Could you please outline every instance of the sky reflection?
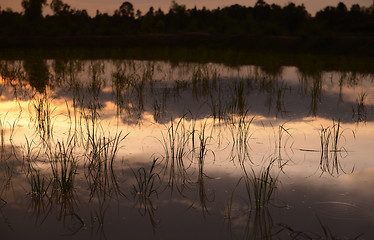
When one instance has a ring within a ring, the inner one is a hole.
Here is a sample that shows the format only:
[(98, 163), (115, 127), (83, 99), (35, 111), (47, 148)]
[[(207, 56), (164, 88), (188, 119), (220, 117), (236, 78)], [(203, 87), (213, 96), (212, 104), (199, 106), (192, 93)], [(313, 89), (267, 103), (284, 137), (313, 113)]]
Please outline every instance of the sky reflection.
[[(307, 74), (295, 67), (284, 66), (274, 74), (256, 66), (229, 67), (218, 64), (172, 64), (165, 62), (131, 61), (67, 61), (58, 68), (55, 60), (39, 61), (48, 71), (48, 81), (39, 82), (29, 81), (32, 71), (24, 70), (22, 61), (3, 64), (0, 88), (4, 94), (0, 102), (1, 143), (0, 176), (1, 189), (0, 198), (8, 203), (1, 207), (0, 229), (5, 238), (24, 238), (29, 235), (39, 239), (64, 238), (70, 233), (74, 239), (89, 239), (93, 236), (111, 239), (125, 235), (131, 238), (213, 238), (217, 239), (242, 238), (262, 239), (274, 234), (285, 239), (291, 234), (302, 233), (311, 238), (322, 238), (327, 226), (335, 236), (353, 238), (363, 232), (368, 239), (374, 236), (371, 226), (374, 220), (372, 194), (368, 187), (373, 181), (372, 145), (374, 129), (372, 76), (340, 72), (322, 72)], [(51, 175), (54, 164), (63, 163), (64, 156), (69, 156), (78, 164), (73, 176), (73, 187), (63, 191), (58, 188), (63, 181), (61, 176)], [(36, 195), (32, 180), (36, 175), (51, 183), (51, 195), (45, 198)], [(367, 94), (363, 109), (356, 98), (363, 92)], [(122, 136), (118, 149), (112, 149), (120, 132)], [(358, 122), (357, 113), (366, 116)], [(23, 90), (20, 98), (18, 86)], [(54, 162), (55, 157), (62, 160)]]

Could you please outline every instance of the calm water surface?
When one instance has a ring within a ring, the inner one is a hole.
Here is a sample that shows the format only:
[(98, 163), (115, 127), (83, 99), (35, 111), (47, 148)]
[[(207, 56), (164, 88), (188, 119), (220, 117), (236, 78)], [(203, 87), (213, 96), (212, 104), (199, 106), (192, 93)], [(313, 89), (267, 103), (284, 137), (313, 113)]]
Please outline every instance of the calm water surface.
[(28, 59), (20, 61), (0, 61), (0, 144), (0, 228), (3, 239), (222, 239), (374, 239), (374, 163), (373, 158), (374, 120), (373, 116), (374, 96), (374, 74), (332, 71), (327, 72), (306, 72), (292, 66), (285, 66), (271, 71), (259, 66), (242, 66), (230, 67), (225, 65), (122, 60), (53, 60)]

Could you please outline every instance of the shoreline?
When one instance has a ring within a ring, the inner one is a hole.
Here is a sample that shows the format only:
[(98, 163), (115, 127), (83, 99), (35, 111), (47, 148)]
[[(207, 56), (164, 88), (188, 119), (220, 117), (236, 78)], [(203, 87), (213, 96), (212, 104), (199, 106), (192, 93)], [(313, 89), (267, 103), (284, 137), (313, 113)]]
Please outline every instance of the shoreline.
[(9, 50), (16, 49), (20, 50), (25, 49), (49, 49), (80, 48), (86, 49), (95, 48), (131, 48), (142, 47), (146, 48), (153, 47), (158, 47), (199, 48), (211, 50), (229, 50), (245, 52), (273, 52), (277, 53), (306, 54), (338, 55), (347, 56), (355, 56), (374, 57), (374, 37), (352, 36), (317, 37), (277, 36), (239, 35), (217, 35), (202, 33), (182, 33), (180, 34), (145, 34), (114, 36), (56, 36), (0, 37), (0, 53)]

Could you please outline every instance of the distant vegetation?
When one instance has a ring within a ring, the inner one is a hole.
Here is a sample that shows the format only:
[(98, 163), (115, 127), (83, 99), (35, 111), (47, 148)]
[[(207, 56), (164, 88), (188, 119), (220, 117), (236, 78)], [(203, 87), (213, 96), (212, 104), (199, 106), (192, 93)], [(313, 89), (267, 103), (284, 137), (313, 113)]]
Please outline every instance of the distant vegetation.
[[(307, 11), (304, 6), (291, 3), (282, 7), (275, 4), (269, 5), (264, 0), (260, 0), (252, 7), (248, 7), (237, 5), (209, 10), (205, 8), (199, 9), (195, 8), (189, 9), (173, 1), (168, 12), (150, 7), (149, 11), (144, 14), (134, 8), (131, 2), (125, 2), (111, 15), (97, 11), (95, 16), (89, 16), (86, 10), (78, 10), (59, 0), (54, 0), (47, 6), (46, 0), (22, 0), (23, 12), (14, 12), (10, 9), (0, 9), (0, 36), (67, 36), (100, 35), (108, 36), (145, 33), (181, 33), (192, 32), (218, 34), (247, 34), (281, 36), (323, 36), (331, 34), (362, 36), (374, 36), (374, 7), (364, 8), (356, 4), (348, 8), (344, 3), (340, 3), (335, 7), (327, 7), (312, 16)], [(54, 14), (42, 16), (43, 8), (50, 7)]]
[[(345, 55), (357, 55), (374, 56), (374, 5), (367, 8), (355, 4), (348, 8), (344, 3), (340, 3), (335, 7), (327, 7), (319, 11), (313, 16), (307, 12), (304, 5), (297, 5), (293, 3), (283, 6), (267, 4), (264, 0), (258, 0), (253, 7), (248, 7), (237, 5), (209, 10), (205, 8), (199, 9), (195, 8), (189, 9), (172, 0), (168, 13), (152, 7), (145, 14), (134, 8), (131, 2), (124, 2), (112, 14), (102, 13), (98, 9), (95, 16), (89, 16), (86, 10), (77, 10), (60, 0), (54, 0), (49, 4), (44, 0), (22, 0), (23, 12), (15, 12), (10, 9), (3, 10), (0, 5), (0, 49), (38, 47), (46, 48), (53, 47), (143, 47), (147, 46), (158, 47), (181, 47), (247, 50), (274, 51), (303, 53), (307, 52), (314, 53)], [(43, 9), (51, 7), (52, 15), (43, 15)]]

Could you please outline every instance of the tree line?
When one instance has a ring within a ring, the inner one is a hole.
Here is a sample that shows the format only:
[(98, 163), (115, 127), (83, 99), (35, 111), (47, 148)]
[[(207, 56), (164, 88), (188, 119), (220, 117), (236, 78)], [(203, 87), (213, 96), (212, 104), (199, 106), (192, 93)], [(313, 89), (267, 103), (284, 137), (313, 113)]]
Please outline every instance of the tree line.
[[(374, 6), (366, 8), (355, 4), (348, 8), (344, 3), (340, 3), (335, 7), (327, 7), (319, 11), (313, 16), (306, 10), (304, 5), (297, 5), (292, 3), (282, 6), (275, 4), (269, 4), (262, 0), (258, 0), (253, 7), (242, 6), (237, 4), (226, 7), (209, 10), (204, 7), (200, 9), (194, 8), (188, 9), (183, 5), (173, 1), (168, 12), (150, 7), (146, 13), (135, 10), (131, 2), (123, 2), (113, 14), (101, 13), (98, 9), (95, 16), (89, 16), (86, 10), (77, 10), (60, 0), (54, 0), (47, 6), (47, 0), (22, 0), (23, 12), (15, 12), (10, 9), (2, 9), (0, 4), (0, 36), (16, 37), (21, 36), (89, 36), (93, 35), (106, 36), (120, 36), (130, 34), (159, 33), (192, 33), (229, 34), (247, 34), (273, 36), (327, 36), (331, 35), (346, 36), (374, 36)], [(44, 7), (50, 7), (54, 14), (43, 16), (43, 11)]]

